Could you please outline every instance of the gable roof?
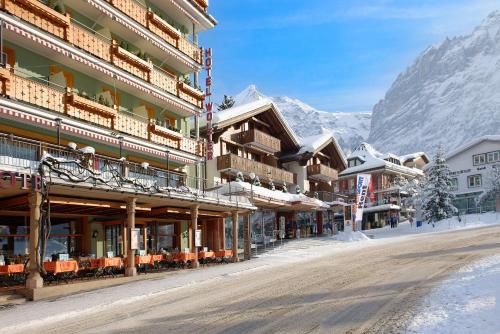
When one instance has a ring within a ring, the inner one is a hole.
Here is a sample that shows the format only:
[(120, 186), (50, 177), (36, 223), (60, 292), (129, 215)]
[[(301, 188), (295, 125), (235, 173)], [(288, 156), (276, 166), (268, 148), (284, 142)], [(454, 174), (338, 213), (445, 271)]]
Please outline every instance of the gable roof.
[(416, 153), (407, 154), (399, 157), (401, 161), (403, 164), (411, 160), (413, 160), (421, 157), (427, 163), (429, 163), (431, 161), (425, 152), (414, 152)]
[(356, 158), (360, 159), (363, 163), (357, 166), (350, 167), (341, 172), (339, 175), (344, 176), (377, 169), (384, 168), (390, 170), (415, 176), (424, 174), (423, 172), (416, 168), (412, 168), (396, 164), (383, 159), (390, 157), (395, 157), (402, 161), (402, 157), (391, 154), (383, 154), (367, 143), (362, 143), (349, 155), (348, 160), (351, 160)]
[(289, 160), (298, 159), (302, 156), (308, 154), (314, 155), (318, 153), (330, 144), (334, 145), (336, 151), (337, 151), (341, 161), (345, 168), (347, 164), (346, 158), (341, 147), (339, 145), (332, 132), (322, 133), (322, 134), (305, 137), (300, 140), (301, 147), (297, 152), (288, 156), (284, 157), (284, 159)]
[(474, 139), (454, 150), (449, 153), (446, 158), (449, 159), (460, 153), (469, 149), (485, 141), (495, 141), (500, 142), (500, 135), (486, 135)]
[[(214, 112), (214, 116), (212, 122), (212, 126), (215, 128), (224, 128), (252, 117), (268, 111), (272, 113), (283, 127), (286, 132), (295, 146), (298, 148), (300, 147), (300, 142), (298, 137), (286, 121), (276, 105), (269, 99), (262, 99), (246, 104), (224, 110), (218, 112)], [(206, 127), (206, 120), (202, 119), (200, 122), (200, 128)]]

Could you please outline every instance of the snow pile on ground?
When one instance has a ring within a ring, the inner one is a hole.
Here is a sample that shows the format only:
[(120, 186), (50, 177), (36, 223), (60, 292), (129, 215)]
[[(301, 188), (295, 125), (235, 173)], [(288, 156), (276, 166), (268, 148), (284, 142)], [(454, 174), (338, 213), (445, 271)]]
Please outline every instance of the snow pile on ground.
[(483, 227), (500, 224), (500, 213), (488, 212), (489, 213), (464, 215), (460, 217), (460, 222), (456, 216), (439, 222), (434, 225), (423, 222), (421, 227), (417, 227), (415, 222), (411, 225), (408, 221), (398, 224), (398, 228), (390, 228), (390, 226), (386, 226), (383, 228), (369, 230), (365, 230), (364, 233), (373, 239), (390, 238), (406, 235), (448, 231), (453, 230)]
[(334, 240), (347, 242), (351, 242), (369, 240), (369, 238), (363, 233), (359, 231), (354, 231), (356, 232), (340, 232), (332, 238), (334, 239)]
[(500, 328), (500, 255), (495, 255), (463, 268), (441, 284), (427, 299), (420, 312), (412, 321), (406, 332), (412, 333), (498, 333)]

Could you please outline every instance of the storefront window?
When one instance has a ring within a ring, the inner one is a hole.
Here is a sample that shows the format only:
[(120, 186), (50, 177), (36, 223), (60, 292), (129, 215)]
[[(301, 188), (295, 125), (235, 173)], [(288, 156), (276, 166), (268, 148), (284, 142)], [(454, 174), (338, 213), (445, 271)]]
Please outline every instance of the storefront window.
[(0, 255), (8, 256), (25, 255), (29, 252), (29, 217), (10, 217), (0, 216)]
[(170, 251), (174, 248), (175, 230), (175, 225), (173, 224), (170, 224), (166, 225), (158, 225), (158, 241), (157, 245), (158, 249), (164, 249), (168, 251)]
[(72, 257), (79, 256), (81, 255), (82, 245), (81, 222), (77, 220), (58, 218), (51, 218), (51, 227), (49, 239), (47, 240), (47, 244), (45, 254), (46, 258), (56, 254), (68, 254)]
[(122, 250), (123, 244), (122, 235), (122, 225), (118, 224), (116, 225), (109, 225), (105, 227), (105, 234), (106, 256), (108, 252), (112, 252), (114, 256), (117, 256), (123, 254), (123, 248)]

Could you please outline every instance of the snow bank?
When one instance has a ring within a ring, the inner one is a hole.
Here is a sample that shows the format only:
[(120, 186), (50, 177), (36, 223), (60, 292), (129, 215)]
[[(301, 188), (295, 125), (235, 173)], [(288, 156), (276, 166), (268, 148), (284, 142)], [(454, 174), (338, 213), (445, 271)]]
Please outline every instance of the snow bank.
[(338, 241), (351, 242), (369, 240), (369, 239), (364, 233), (357, 231), (355, 232), (338, 232), (340, 233), (334, 236), (333, 235), (333, 239)]
[(500, 224), (500, 213), (488, 212), (489, 213), (467, 215), (461, 216), (461, 220), (460, 222), (456, 216), (439, 222), (434, 225), (423, 222), (422, 226), (416, 227), (415, 221), (412, 226), (408, 221), (399, 224), (397, 228), (391, 229), (389, 225), (382, 228), (362, 231), (367, 235), (375, 239), (387, 238), (391, 238), (400, 236), (436, 232), (443, 232), (453, 230), (466, 229), (490, 226)]
[(425, 301), (420, 312), (412, 321), (407, 329), (409, 333), (452, 333), (456, 334), (465, 333), (498, 333), (500, 326), (500, 284), (500, 254), (482, 260), (476, 263), (463, 268), (441, 284)]

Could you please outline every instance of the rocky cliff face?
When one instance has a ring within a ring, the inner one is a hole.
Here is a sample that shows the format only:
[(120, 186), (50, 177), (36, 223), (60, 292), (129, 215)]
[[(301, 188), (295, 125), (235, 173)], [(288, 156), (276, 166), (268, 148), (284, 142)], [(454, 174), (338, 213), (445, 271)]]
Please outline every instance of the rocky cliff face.
[(412, 65), (399, 75), (383, 99), (373, 108), (371, 127), (368, 140), (376, 149), (402, 154), (415, 151), (425, 151), (432, 154), (440, 142), (447, 150), (451, 150), (478, 136), (493, 134), (500, 134), (500, 11), (489, 15), (470, 35), (446, 40), (440, 44), (429, 47), (418, 57)]

